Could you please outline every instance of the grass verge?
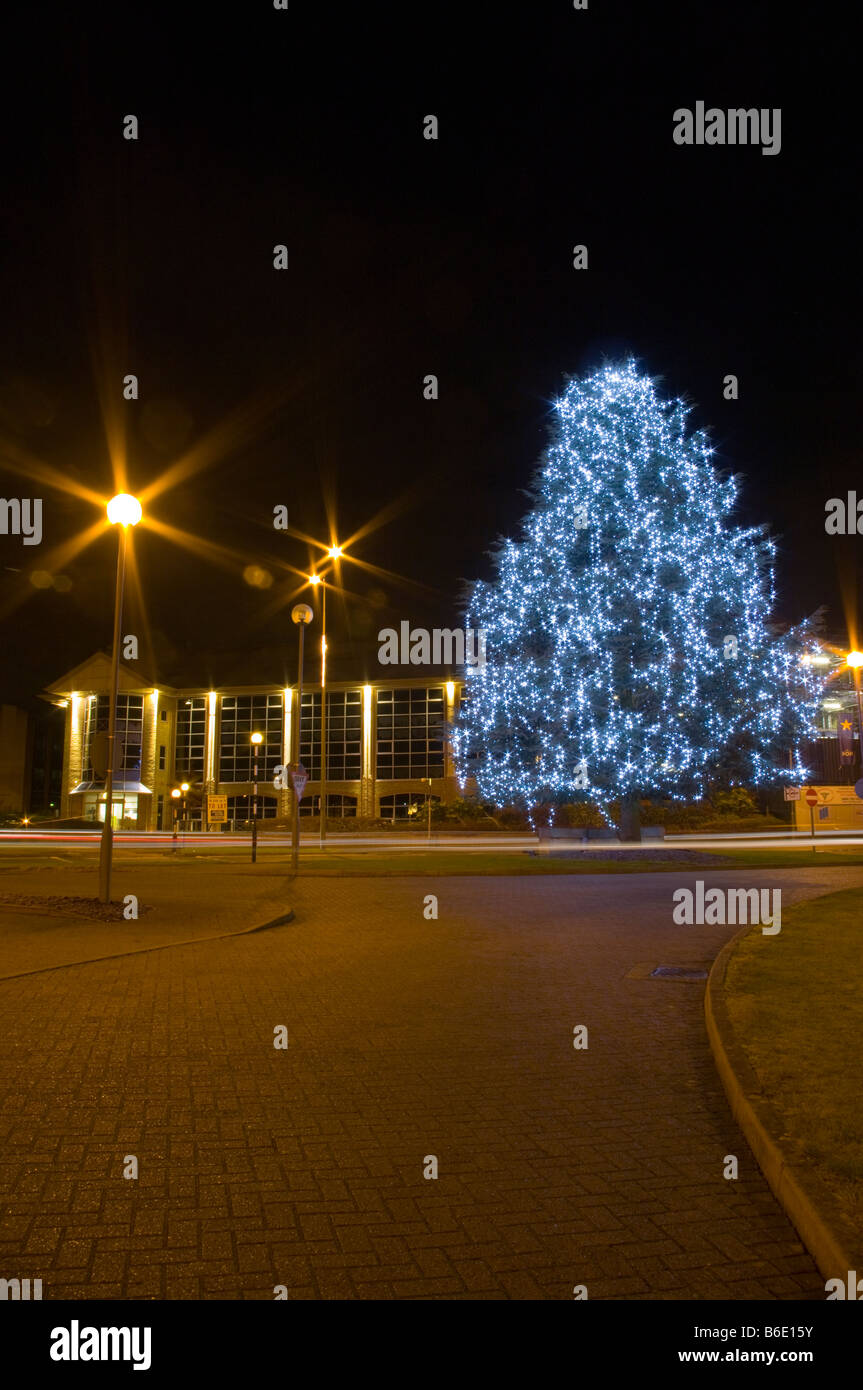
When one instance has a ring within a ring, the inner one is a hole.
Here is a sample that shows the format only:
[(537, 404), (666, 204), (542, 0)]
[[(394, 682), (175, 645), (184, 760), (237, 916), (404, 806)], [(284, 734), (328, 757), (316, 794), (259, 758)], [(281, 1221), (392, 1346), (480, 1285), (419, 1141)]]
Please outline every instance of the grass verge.
[(863, 1014), (863, 888), (851, 888), (790, 908), (783, 916), (781, 934), (769, 939), (754, 931), (743, 938), (730, 960), (726, 976), (725, 1002), (736, 1039), (758, 1079), (766, 1099), (781, 1116), (784, 1132), (774, 1136), (801, 1167), (813, 1167), (836, 1201), (843, 1218), (854, 1234), (854, 1248), (863, 1247), (863, 1115), (860, 1050)]
[[(603, 856), (599, 850), (579, 858), (568, 859), (528, 853), (463, 852), (398, 850), (348, 853), (340, 850), (304, 851), (300, 859), (300, 875), (313, 877), (494, 876), (613, 874), (656, 872), (694, 872), (741, 868), (757, 870), (772, 868), (845, 867), (863, 868), (863, 851), (820, 850), (813, 851), (727, 850), (716, 851), (684, 850), (666, 859), (638, 850), (629, 860)], [(283, 873), (290, 865), (290, 849), (262, 850), (259, 844), (258, 865)], [(236, 855), (218, 856), (220, 862), (240, 862)], [(208, 858), (204, 852), (194, 857)]]

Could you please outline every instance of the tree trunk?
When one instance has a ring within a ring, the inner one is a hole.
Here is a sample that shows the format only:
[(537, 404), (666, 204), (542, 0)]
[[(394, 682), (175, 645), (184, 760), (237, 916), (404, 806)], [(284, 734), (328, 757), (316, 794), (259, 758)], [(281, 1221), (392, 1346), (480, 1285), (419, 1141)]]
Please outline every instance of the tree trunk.
[(642, 840), (641, 827), (640, 802), (638, 796), (630, 795), (622, 798), (620, 806), (620, 826), (619, 831), (621, 840), (639, 842)]

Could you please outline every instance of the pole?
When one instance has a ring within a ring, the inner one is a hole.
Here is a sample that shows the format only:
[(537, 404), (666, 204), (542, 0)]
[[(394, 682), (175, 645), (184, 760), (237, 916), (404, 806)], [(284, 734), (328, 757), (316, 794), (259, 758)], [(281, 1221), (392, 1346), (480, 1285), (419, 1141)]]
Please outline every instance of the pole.
[[(293, 760), (295, 767), (300, 763), (301, 718), (303, 679), (304, 623), (299, 623), (299, 645), (297, 699), (296, 734), (295, 755)], [(295, 877), (298, 872), (299, 848), (299, 798), (294, 786), (292, 849), (292, 872)]]
[(258, 791), (258, 744), (254, 744), (253, 791), (252, 828), (252, 848), (251, 855), (252, 863), (256, 863), (257, 847), (257, 819), (258, 805), (257, 801)]
[(174, 806), (173, 813), (173, 817), (172, 852), (176, 852), (178, 847), (178, 811), (176, 806)]
[(861, 687), (859, 667), (852, 667), (858, 715), (858, 770), (863, 777), (863, 702), (861, 702)]
[(430, 776), (428, 780), (429, 786), (429, 792), (427, 800), (427, 837), (429, 841), (431, 837), (431, 821), (432, 799), (431, 795), (432, 779)]
[(110, 903), (112, 866), (113, 836), (113, 779), (115, 752), (116, 720), (116, 710), (118, 694), (120, 645), (125, 574), (127, 539), (127, 526), (121, 525), (118, 540), (118, 551), (115, 598), (110, 699), (107, 751), (105, 819), (100, 844), (99, 877), (99, 900), (103, 903)]
[(325, 682), (326, 676), (326, 581), (322, 579), (322, 628), (321, 651), (321, 772), (320, 785), (321, 792), (320, 807), (320, 843), (322, 847), (326, 837), (327, 789), (327, 719)]

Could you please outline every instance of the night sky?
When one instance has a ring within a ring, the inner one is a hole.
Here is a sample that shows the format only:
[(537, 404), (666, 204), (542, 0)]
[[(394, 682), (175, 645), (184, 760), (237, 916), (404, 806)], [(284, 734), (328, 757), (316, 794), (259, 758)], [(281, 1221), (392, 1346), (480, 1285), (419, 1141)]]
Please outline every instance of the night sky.
[[(463, 581), (489, 573), (488, 550), (500, 533), (516, 534), (530, 479), (546, 443), (551, 403), (566, 378), (631, 353), (710, 430), (720, 466), (743, 475), (740, 523), (768, 523), (778, 543), (778, 617), (791, 622), (827, 604), (829, 629), (844, 642), (843, 591), (853, 604), (859, 538), (825, 535), (825, 500), (863, 486), (860, 458), (859, 217), (855, 54), (848, 37), (818, 9), (771, 4), (589, 4), (361, 6), (291, 0), (287, 13), (263, 3), (187, 6), (182, 20), (157, 7), (38, 11), (29, 30), (6, 23), (0, 287), (0, 495), (44, 499), (42, 546), (0, 535), (1, 700), (20, 704), (111, 640), (115, 531), (56, 565), (51, 552), (99, 518), (95, 504), (7, 467), (23, 455), (108, 498), (114, 490), (105, 419), (125, 422), (129, 490), (139, 491), (189, 456), (206, 464), (154, 499), (147, 513), (217, 548), (197, 555), (141, 525), (133, 535), (148, 623), (132, 590), (123, 631), (142, 633), (142, 665), (152, 660), (162, 680), (200, 684), (293, 679), (296, 636), (288, 612), (311, 554), (305, 542), (272, 530), (273, 506), (287, 505), (293, 531), (328, 540), (327, 501), (341, 542), (381, 519), (351, 550), (373, 569), (342, 566), (347, 602), (328, 601), (333, 677), (377, 677), (376, 631), (387, 625), (458, 626)], [(756, 147), (678, 147), (672, 140), (674, 110), (707, 106), (782, 108), (782, 151), (771, 158)], [(140, 400), (122, 401), (125, 374), (138, 374)], [(243, 578), (251, 564), (274, 577), (266, 590)], [(588, 245), (589, 271), (572, 269), (573, 244)], [(425, 374), (439, 376), (440, 400), (423, 400)], [(725, 374), (739, 376), (740, 400), (723, 400)], [(275, 244), (289, 246), (289, 270), (273, 270)], [(124, 115), (139, 118), (139, 140), (123, 140)], [(423, 139), (425, 115), (439, 117), (440, 139)], [(50, 588), (36, 588), (30, 572), (52, 573)]]

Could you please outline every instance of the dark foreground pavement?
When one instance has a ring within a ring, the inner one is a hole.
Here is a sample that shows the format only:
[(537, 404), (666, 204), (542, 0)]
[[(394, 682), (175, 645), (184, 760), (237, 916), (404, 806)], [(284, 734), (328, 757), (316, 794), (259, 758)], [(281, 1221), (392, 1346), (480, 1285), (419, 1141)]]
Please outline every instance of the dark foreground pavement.
[[(703, 984), (637, 978), (658, 963), (707, 965), (735, 928), (677, 927), (671, 921), (671, 893), (695, 875), (657, 874), (620, 877), (346, 879), (301, 883), (289, 891), (297, 920), (265, 933), (112, 959), (0, 982), (3, 1063), (0, 1101), (0, 1278), (42, 1278), (44, 1298), (266, 1298), (282, 1283), (292, 1298), (570, 1298), (581, 1283), (591, 1299), (824, 1299), (824, 1283), (762, 1178), (729, 1111), (708, 1049), (703, 1020)], [(783, 902), (863, 881), (863, 872), (760, 871), (754, 884), (783, 887)], [(709, 883), (743, 887), (740, 870), (703, 875)], [(722, 1177), (728, 1154), (739, 1157), (738, 1181)], [(589, 1029), (588, 1050), (573, 1049), (573, 1028)], [(440, 900), (437, 921), (422, 915), (428, 893)], [(288, 1050), (274, 1049), (274, 1028), (288, 1028)], [(138, 1179), (122, 1176), (129, 1154), (139, 1161)], [(432, 1154), (438, 1161), (438, 1179), (423, 1177)]]

